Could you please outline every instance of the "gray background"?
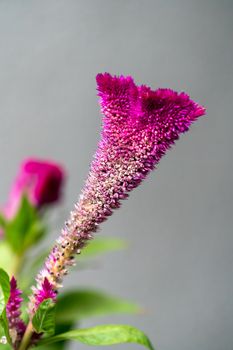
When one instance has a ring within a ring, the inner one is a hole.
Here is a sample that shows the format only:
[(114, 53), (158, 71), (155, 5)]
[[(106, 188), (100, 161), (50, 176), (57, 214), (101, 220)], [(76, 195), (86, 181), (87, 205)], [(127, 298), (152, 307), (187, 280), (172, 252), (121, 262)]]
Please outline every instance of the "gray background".
[[(150, 336), (158, 350), (233, 350), (233, 341), (232, 204), (232, 161), (233, 41), (233, 1), (221, 0), (184, 1), (178, 0), (140, 1), (92, 0), (6, 1), (0, 0), (0, 131), (1, 173), (0, 190), (1, 202), (5, 202), (10, 184), (21, 160), (30, 155), (55, 159), (64, 164), (69, 174), (66, 199), (56, 223), (58, 229), (80, 192), (99, 136), (101, 119), (95, 91), (95, 75), (99, 72), (109, 71), (114, 74), (132, 74), (138, 84), (145, 83), (154, 87), (167, 87), (186, 91), (197, 101), (207, 107), (207, 115), (192, 127), (190, 133), (183, 136), (176, 146), (162, 161), (157, 171), (152, 174), (142, 186), (133, 192), (130, 199), (103, 226), (100, 234), (126, 238), (130, 243), (130, 250), (105, 256), (96, 267), (67, 278), (66, 285), (92, 285), (142, 304), (146, 310), (145, 315), (100, 318), (84, 323), (84, 326), (107, 322), (130, 323), (143, 329)], [(115, 349), (140, 349), (139, 345), (115, 346)], [(76, 344), (73, 348), (86, 349)]]

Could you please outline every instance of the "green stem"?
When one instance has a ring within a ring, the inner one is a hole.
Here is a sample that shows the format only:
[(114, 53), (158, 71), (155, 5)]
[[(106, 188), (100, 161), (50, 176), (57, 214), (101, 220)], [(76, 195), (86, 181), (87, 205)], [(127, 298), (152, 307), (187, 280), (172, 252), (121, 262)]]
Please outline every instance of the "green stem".
[(24, 258), (24, 255), (15, 255), (15, 257), (12, 270), (12, 275), (17, 279), (18, 276), (20, 272)]
[(27, 350), (29, 348), (31, 339), (33, 334), (33, 327), (31, 321), (30, 321), (27, 327), (21, 342), (19, 346), (18, 350)]

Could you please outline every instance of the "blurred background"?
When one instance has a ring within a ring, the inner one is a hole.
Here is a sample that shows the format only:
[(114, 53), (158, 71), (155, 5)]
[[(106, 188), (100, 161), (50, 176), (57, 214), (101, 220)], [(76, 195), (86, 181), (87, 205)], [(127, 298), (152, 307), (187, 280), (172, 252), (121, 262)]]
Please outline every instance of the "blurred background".
[[(5, 203), (10, 185), (22, 159), (29, 156), (53, 159), (65, 165), (68, 173), (66, 197), (57, 217), (51, 240), (58, 235), (58, 231), (82, 188), (99, 136), (101, 118), (96, 94), (95, 75), (99, 72), (107, 71), (113, 74), (128, 74), (133, 76), (138, 84), (147, 84), (154, 88), (165, 87), (187, 91), (194, 100), (206, 106), (207, 116), (198, 121), (191, 129), (163, 159), (157, 170), (138, 188), (116, 213), (103, 225), (99, 235), (117, 236), (128, 240), (130, 249), (106, 256), (95, 266), (67, 278), (66, 285), (94, 286), (125, 298), (130, 298), (144, 306), (146, 312), (139, 316), (119, 316), (100, 318), (82, 324), (86, 326), (103, 323), (130, 323), (144, 330), (159, 350), (233, 350), (233, 281), (232, 190), (233, 66), (233, 0), (199, 0), (195, 1), (169, 0), (91, 0), (8, 1), (0, 0), (0, 133), (1, 169), (0, 194), (1, 202)], [(123, 346), (114, 349), (140, 349), (134, 345)], [(84, 345), (74, 344), (71, 348), (86, 349)]]

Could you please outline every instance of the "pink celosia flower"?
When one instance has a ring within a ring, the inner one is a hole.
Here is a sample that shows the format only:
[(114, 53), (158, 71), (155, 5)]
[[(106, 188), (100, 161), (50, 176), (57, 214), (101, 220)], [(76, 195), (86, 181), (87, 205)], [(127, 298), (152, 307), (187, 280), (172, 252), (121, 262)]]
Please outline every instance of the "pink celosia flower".
[(63, 230), (61, 235), (46, 261), (44, 268), (37, 277), (37, 286), (34, 290), (34, 294), (31, 298), (30, 310), (33, 314), (38, 304), (38, 295), (42, 289), (45, 278), (49, 279), (54, 291), (61, 286), (62, 277), (67, 273), (67, 267), (73, 264), (73, 255), (80, 252), (81, 248), (92, 238), (92, 233), (96, 231), (98, 224), (105, 220), (112, 212), (116, 208), (120, 207), (120, 201), (128, 196), (128, 192), (139, 185), (146, 176), (158, 163), (167, 150), (171, 147), (181, 134), (187, 131), (192, 123), (205, 112), (204, 108), (192, 101), (187, 94), (175, 92), (169, 89), (159, 89), (153, 92), (148, 86), (136, 86), (131, 77), (114, 77), (106, 73), (97, 75), (97, 81), (103, 118), (103, 128), (100, 142), (81, 196)]
[(63, 168), (59, 165), (49, 161), (44, 161), (36, 159), (26, 159), (21, 165), (16, 179), (13, 184), (10, 194), (9, 199), (4, 209), (4, 213), (7, 218), (12, 218), (17, 211), (23, 194), (27, 195), (28, 198), (32, 205), (39, 208), (45, 205), (58, 201), (60, 197), (61, 193), (61, 188), (64, 178), (64, 172)]
[(9, 331), (12, 341), (14, 348), (16, 348), (20, 341), (25, 331), (26, 327), (25, 323), (20, 319), (21, 312), (20, 309), (21, 304), (23, 300), (21, 297), (22, 292), (17, 288), (17, 284), (16, 280), (13, 276), (10, 282), (10, 296), (6, 306), (6, 311), (7, 317), (9, 324)]

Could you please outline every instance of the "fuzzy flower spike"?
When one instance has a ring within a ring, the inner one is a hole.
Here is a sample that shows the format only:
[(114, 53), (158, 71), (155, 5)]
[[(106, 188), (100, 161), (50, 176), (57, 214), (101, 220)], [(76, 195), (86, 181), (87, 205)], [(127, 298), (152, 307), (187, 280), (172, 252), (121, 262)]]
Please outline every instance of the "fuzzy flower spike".
[(103, 119), (103, 125), (101, 137), (88, 177), (81, 195), (62, 231), (61, 235), (46, 261), (44, 268), (37, 277), (37, 285), (33, 290), (30, 305), (30, 309), (33, 314), (42, 298), (45, 280), (49, 281), (52, 291), (56, 292), (61, 285), (62, 279), (67, 272), (67, 268), (74, 263), (74, 255), (80, 252), (84, 245), (90, 240), (98, 225), (111, 215), (113, 210), (120, 206), (120, 201), (126, 198), (131, 190), (139, 185), (149, 172), (157, 165), (161, 158), (179, 137), (179, 134), (186, 132), (192, 123), (205, 112), (204, 108), (195, 103), (184, 93), (179, 94), (169, 89), (160, 89), (153, 91), (147, 86), (136, 86), (131, 77), (116, 77), (106, 73), (97, 75), (97, 82)]

